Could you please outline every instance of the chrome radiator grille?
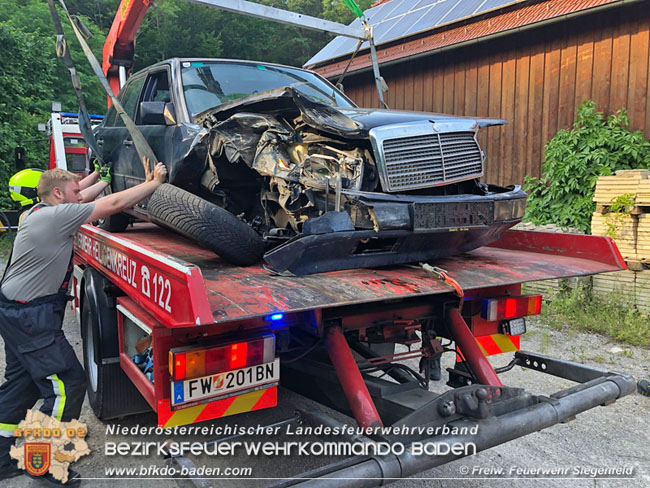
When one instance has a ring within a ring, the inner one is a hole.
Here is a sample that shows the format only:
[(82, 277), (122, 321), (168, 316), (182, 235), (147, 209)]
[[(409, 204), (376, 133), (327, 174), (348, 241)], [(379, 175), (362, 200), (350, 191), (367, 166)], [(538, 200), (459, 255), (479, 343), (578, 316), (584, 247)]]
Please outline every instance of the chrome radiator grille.
[(385, 174), (384, 180), (388, 187), (384, 191), (397, 191), (435, 186), (452, 182), (482, 176), (483, 170), (481, 151), (472, 132), (452, 132), (450, 133), (428, 134), (406, 137), (385, 139), (381, 142), (383, 151)]

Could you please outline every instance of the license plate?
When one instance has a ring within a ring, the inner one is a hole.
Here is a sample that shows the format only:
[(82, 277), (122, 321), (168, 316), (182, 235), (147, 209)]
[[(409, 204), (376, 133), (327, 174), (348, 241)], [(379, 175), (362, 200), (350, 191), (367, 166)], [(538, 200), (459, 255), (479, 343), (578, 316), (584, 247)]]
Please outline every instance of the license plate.
[(414, 229), (419, 230), (441, 228), (465, 227), (485, 225), (492, 223), (492, 202), (451, 202), (447, 203), (413, 203), (414, 215)]
[(280, 375), (279, 359), (275, 359), (273, 362), (229, 371), (207, 376), (183, 381), (171, 382), (172, 398), (172, 405), (178, 405), (214, 397), (216, 398), (268, 384), (278, 382)]

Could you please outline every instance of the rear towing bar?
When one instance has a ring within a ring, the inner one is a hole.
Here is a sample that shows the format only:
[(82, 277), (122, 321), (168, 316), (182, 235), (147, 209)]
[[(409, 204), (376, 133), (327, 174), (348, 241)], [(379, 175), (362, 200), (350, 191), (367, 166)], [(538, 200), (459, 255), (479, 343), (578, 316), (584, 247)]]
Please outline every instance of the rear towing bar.
[[(477, 432), (469, 435), (442, 435), (426, 438), (414, 436), (382, 436), (366, 438), (366, 442), (383, 441), (409, 443), (403, 453), (378, 456), (359, 456), (346, 459), (296, 476), (270, 486), (280, 488), (291, 486), (310, 487), (332, 487), (332, 480), (344, 480), (345, 486), (357, 488), (380, 486), (445, 464), (468, 455), (464, 452), (451, 452), (446, 455), (414, 454), (413, 445), (426, 446), (425, 451), (440, 453), (444, 447), (473, 444), (478, 452), (557, 424), (573, 420), (578, 414), (598, 406), (610, 405), (620, 398), (634, 392), (636, 387), (634, 379), (630, 376), (534, 353), (517, 351), (510, 367), (517, 365), (579, 383), (549, 396), (532, 395), (523, 389), (500, 386), (470, 385), (451, 390), (438, 396), (391, 426), (393, 430), (398, 427), (431, 426), (439, 427), (445, 425), (458, 431)], [(323, 424), (336, 425), (337, 421), (320, 412), (301, 411), (302, 420), (314, 425)]]
[[(636, 390), (635, 380), (630, 376), (530, 352), (517, 351), (510, 363), (502, 372), (518, 366), (572, 381), (578, 384), (548, 396), (533, 395), (520, 388), (474, 384), (452, 389), (440, 395), (420, 390), (421, 394), (429, 395), (431, 399), (391, 425), (387, 431), (420, 432), (432, 427), (441, 431), (469, 432), (465, 434), (438, 435), (431, 437), (419, 435), (383, 435), (381, 426), (376, 428), (377, 435), (343, 434), (338, 439), (358, 443), (401, 443), (405, 448), (402, 452), (383, 455), (353, 456), (269, 485), (273, 488), (299, 487), (328, 488), (339, 486), (358, 488), (381, 486), (428, 470), (555, 425), (573, 420), (578, 414), (599, 406), (606, 406)], [(346, 425), (317, 409), (300, 409), (295, 416), (277, 424), (296, 423), (318, 426), (340, 427), (340, 431), (345, 432)], [(171, 467), (193, 467), (194, 463), (187, 456), (175, 456), (167, 460)], [(191, 479), (185, 481), (202, 488), (210, 486), (209, 480)], [(474, 449), (466, 450), (449, 447), (471, 445)], [(210, 441), (216, 443), (233, 440), (229, 437)], [(375, 422), (366, 422), (367, 427), (373, 426)]]

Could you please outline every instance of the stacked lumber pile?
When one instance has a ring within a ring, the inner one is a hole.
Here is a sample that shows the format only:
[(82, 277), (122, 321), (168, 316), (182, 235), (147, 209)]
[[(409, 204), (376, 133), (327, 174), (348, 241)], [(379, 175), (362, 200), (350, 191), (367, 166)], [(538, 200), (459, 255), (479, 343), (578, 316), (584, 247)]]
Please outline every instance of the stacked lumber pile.
[(638, 216), (637, 234), (636, 247), (636, 257), (643, 262), (650, 262), (650, 213), (644, 213), (639, 215)]
[[(593, 294), (601, 299), (622, 294), (636, 305), (639, 310), (645, 313), (650, 313), (650, 170), (625, 170), (616, 172), (615, 176), (600, 177), (597, 182), (594, 200), (597, 204), (597, 209), (592, 218), (592, 235), (610, 235), (615, 241), (628, 266), (629, 270), (593, 276)], [(630, 194), (632, 207), (619, 214), (612, 213), (612, 206), (620, 196)]]
[(611, 205), (617, 197), (626, 194), (639, 194), (641, 183), (649, 183), (650, 170), (642, 170), (620, 170), (616, 172), (615, 176), (602, 176), (598, 178), (595, 193), (593, 199), (597, 204), (607, 206)]
[[(591, 228), (592, 235), (597, 235), (613, 237), (622, 256), (628, 262), (637, 260), (638, 217), (634, 215), (622, 215), (615, 218), (595, 211), (592, 217)], [(615, 224), (614, 236), (609, 231), (611, 223)]]
[(635, 291), (636, 303), (637, 308), (643, 313), (650, 314), (650, 270), (644, 270), (636, 273)]
[[(592, 235), (609, 235), (613, 237), (623, 257), (626, 261), (630, 269), (640, 271), (650, 264), (650, 170), (623, 170), (616, 172), (615, 176), (600, 177), (597, 182), (594, 200), (597, 204), (597, 208), (592, 217)], [(623, 194), (631, 197), (632, 207), (619, 214), (612, 212), (612, 206)]]
[(637, 272), (629, 270), (617, 271), (619, 272), (603, 273), (593, 276), (592, 287), (594, 295), (600, 298), (611, 297), (626, 297), (633, 296), (636, 291), (636, 276)]
[(634, 305), (641, 313), (650, 314), (650, 270), (634, 271), (628, 269), (623, 271), (593, 275), (592, 285), (593, 295), (604, 300), (612, 299), (617, 300), (621, 300), (630, 305)]

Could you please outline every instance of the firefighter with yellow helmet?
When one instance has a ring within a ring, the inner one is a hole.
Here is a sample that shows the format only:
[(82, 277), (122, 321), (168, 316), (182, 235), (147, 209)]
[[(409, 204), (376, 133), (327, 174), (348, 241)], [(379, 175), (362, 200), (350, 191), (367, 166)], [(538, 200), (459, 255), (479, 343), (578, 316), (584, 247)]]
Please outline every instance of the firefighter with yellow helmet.
[[(20, 204), (22, 210), (27, 210), (39, 201), (37, 193), (37, 188), (40, 177), (45, 171), (37, 168), (28, 168), (15, 173), (9, 180), (9, 186), (10, 196), (12, 200)], [(82, 198), (82, 203), (86, 203), (92, 201), (104, 191), (111, 181), (111, 175), (109, 166), (100, 166), (96, 161), (94, 164), (94, 171), (79, 182)]]
[(19, 203), (21, 207), (28, 207), (38, 202), (37, 189), (38, 182), (41, 175), (44, 171), (36, 168), (28, 168), (15, 173), (9, 180), (9, 184), (10, 196), (12, 200)]

